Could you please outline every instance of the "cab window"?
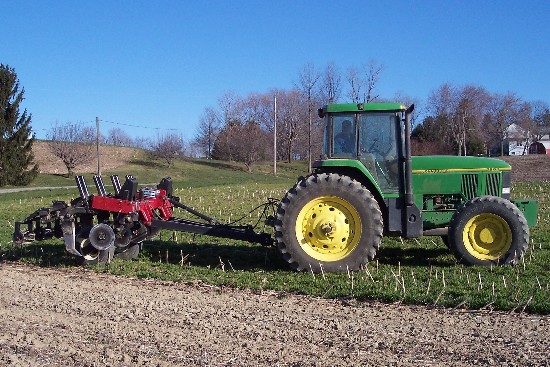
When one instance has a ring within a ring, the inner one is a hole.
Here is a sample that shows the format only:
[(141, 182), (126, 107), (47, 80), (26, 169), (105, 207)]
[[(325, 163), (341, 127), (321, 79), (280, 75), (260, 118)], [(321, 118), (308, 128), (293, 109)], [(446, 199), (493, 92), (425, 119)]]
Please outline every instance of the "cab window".
[(357, 140), (355, 118), (354, 114), (347, 114), (343, 115), (337, 115), (333, 116), (332, 128), (334, 137), (332, 142), (333, 150), (333, 157), (340, 157), (349, 158), (357, 156)]

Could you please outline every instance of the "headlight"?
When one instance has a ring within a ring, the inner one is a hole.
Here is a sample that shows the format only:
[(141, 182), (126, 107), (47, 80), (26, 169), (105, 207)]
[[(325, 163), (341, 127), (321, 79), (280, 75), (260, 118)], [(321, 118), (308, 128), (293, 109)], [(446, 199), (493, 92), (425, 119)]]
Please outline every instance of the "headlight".
[(502, 174), (502, 198), (509, 200), (510, 200), (511, 178), (511, 171), (504, 171)]

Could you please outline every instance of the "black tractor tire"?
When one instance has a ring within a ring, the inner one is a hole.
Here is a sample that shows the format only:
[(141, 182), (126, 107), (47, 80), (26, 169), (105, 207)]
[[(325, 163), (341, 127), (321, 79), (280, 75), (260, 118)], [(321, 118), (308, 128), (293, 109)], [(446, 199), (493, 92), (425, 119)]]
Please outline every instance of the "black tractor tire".
[(275, 225), (275, 234), (278, 248), (284, 258), (292, 268), (298, 271), (327, 272), (342, 272), (358, 270), (375, 256), (382, 239), (383, 229), (383, 221), (378, 202), (374, 199), (370, 191), (357, 181), (347, 176), (331, 173), (314, 174), (302, 179), (288, 191), (278, 207)]
[(449, 238), (449, 236), (447, 235), (445, 236), (441, 236), (442, 241), (446, 247), (450, 249)]
[(137, 258), (139, 255), (141, 246), (141, 242), (139, 243), (131, 243), (128, 245), (124, 247), (120, 248), (115, 248), (115, 250), (114, 257), (120, 259), (125, 260), (129, 260)]
[(105, 250), (98, 250), (93, 247), (90, 242), (88, 238), (77, 238), (76, 243), (78, 251), (84, 256), (78, 256), (77, 260), (80, 265), (84, 265), (105, 264), (109, 263), (113, 259), (115, 250), (114, 245)]
[(529, 242), (529, 228), (523, 213), (510, 201), (499, 197), (491, 196), (483, 196), (472, 199), (468, 202), (455, 213), (449, 225), (449, 247), (459, 262), (468, 265), (478, 265), (485, 266), (511, 264), (518, 264), (527, 249)]

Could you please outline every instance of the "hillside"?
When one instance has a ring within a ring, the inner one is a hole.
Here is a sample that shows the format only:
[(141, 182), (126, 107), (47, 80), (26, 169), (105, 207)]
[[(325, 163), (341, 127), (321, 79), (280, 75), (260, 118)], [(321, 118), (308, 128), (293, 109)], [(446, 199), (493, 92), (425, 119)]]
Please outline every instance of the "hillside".
[[(527, 156), (508, 156), (501, 158), (512, 165), (512, 178), (513, 182), (531, 182), (550, 181), (550, 155), (529, 155)], [(102, 171), (112, 171), (122, 167), (126, 167), (138, 160), (143, 159), (144, 154), (142, 150), (134, 148), (109, 146), (105, 145), (100, 147)], [(66, 170), (64, 165), (61, 160), (53, 155), (48, 148), (46, 141), (36, 141), (33, 147), (33, 151), (35, 156), (35, 160), (39, 165), (40, 169), (40, 173), (58, 175), (66, 174)], [(77, 167), (75, 171), (81, 173), (89, 173), (97, 171), (97, 163), (94, 156), (87, 164)], [(209, 166), (220, 168), (226, 168), (232, 170), (236, 168), (234, 165), (225, 165), (221, 162), (215, 162), (209, 161)], [(259, 165), (254, 169), (258, 172), (268, 173), (272, 170), (266, 165)], [(305, 172), (296, 172), (297, 175), (305, 174)], [(197, 160), (196, 163), (200, 162), (204, 164), (204, 161)]]
[[(102, 169), (108, 170), (112, 170), (129, 164), (132, 159), (138, 157), (140, 150), (135, 148), (119, 147), (101, 145), (100, 150), (100, 154)], [(48, 146), (48, 142), (44, 141), (36, 141), (33, 145), (33, 152), (35, 157), (35, 161), (39, 166), (39, 172), (47, 174), (67, 174), (65, 166), (61, 160), (52, 154)], [(77, 167), (75, 172), (93, 172), (97, 170), (97, 163), (95, 154), (88, 163)]]

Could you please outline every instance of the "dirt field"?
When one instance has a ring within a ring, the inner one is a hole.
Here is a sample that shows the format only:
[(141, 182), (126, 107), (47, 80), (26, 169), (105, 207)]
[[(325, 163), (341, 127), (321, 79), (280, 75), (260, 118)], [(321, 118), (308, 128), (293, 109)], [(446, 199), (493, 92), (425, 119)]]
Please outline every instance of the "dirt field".
[(550, 319), (543, 316), (445, 310), (374, 303), (355, 303), (273, 293), (256, 293), (195, 284), (176, 284), (157, 281), (120, 278), (75, 268), (63, 270), (3, 263), (0, 268), (0, 366), (339, 366), (549, 366), (548, 353), (550, 349)]
[(512, 166), (512, 182), (531, 182), (550, 181), (550, 155), (528, 155), (526, 156), (512, 156), (504, 157), (502, 158)]

